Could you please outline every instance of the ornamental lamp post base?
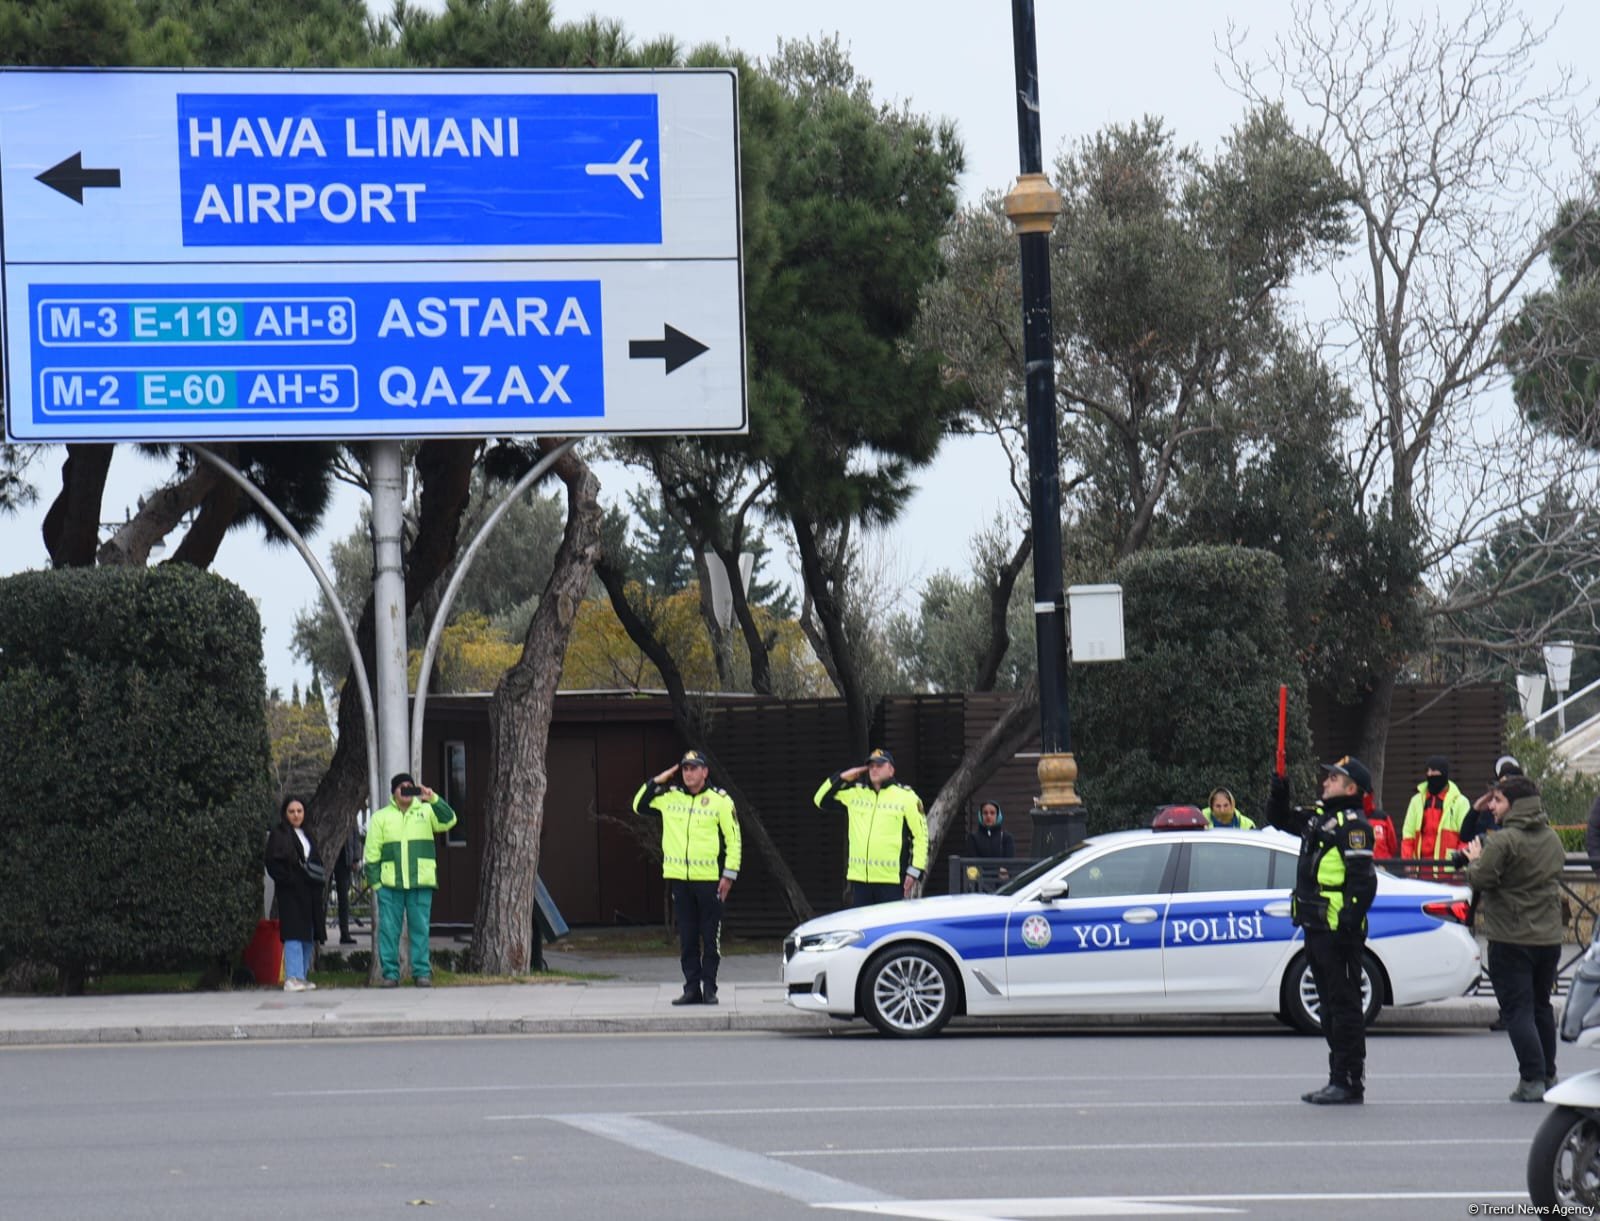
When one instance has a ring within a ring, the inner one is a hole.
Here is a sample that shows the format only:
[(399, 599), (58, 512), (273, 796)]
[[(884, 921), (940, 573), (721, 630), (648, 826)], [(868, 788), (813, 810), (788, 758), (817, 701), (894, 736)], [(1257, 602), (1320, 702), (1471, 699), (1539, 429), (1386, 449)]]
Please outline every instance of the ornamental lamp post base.
[(1041, 755), (1038, 765), (1041, 792), (1030, 812), (1033, 828), (1033, 849), (1035, 857), (1041, 859), (1062, 853), (1086, 840), (1086, 811), (1075, 788), (1078, 771), (1073, 754), (1067, 752)]

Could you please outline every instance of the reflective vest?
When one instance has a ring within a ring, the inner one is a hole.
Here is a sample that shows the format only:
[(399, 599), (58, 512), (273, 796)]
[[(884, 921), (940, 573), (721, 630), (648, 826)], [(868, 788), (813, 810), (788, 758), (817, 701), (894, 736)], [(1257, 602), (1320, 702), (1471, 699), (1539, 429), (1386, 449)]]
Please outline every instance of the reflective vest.
[(848, 851), (847, 880), (868, 883), (899, 883), (902, 879), (900, 870), (904, 828), (909, 827), (912, 835), (912, 859), (907, 875), (919, 878), (927, 866), (927, 824), (923, 804), (913, 790), (892, 780), (875, 791), (868, 782), (843, 780), (837, 774), (824, 781), (813, 797), (817, 808), (825, 810), (830, 802), (843, 808), (848, 814)]
[(434, 836), (455, 825), (458, 817), (448, 804), (436, 795), (431, 803), (417, 796), (403, 812), (392, 800), (371, 818), (365, 841), (365, 874), (370, 883), (386, 888), (401, 889), (436, 888), (438, 883)]
[[(1447, 860), (1459, 845), (1462, 825), (1472, 805), (1452, 780), (1441, 794), (1436, 818), (1429, 817), (1426, 781), (1419, 785), (1408, 806), (1402, 829), (1402, 857), (1409, 859)], [(1442, 867), (1419, 870), (1418, 877), (1432, 878), (1450, 876), (1452, 871)]]
[(1366, 914), (1372, 903), (1377, 886), (1373, 852), (1373, 835), (1371, 826), (1359, 809), (1340, 809), (1331, 813), (1319, 805), (1307, 820), (1303, 831), (1293, 902), (1293, 923), (1308, 929), (1365, 933)]
[(726, 847), (720, 875), (736, 879), (741, 863), (741, 836), (733, 801), (724, 790), (708, 785), (695, 795), (677, 784), (659, 786), (647, 779), (635, 795), (632, 806), (637, 814), (658, 813), (662, 821), (662, 877), (669, 880), (715, 881), (719, 876), (719, 850)]
[(1231, 822), (1226, 824), (1217, 821), (1208, 806), (1202, 810), (1203, 816), (1211, 827), (1220, 827), (1227, 829), (1256, 830), (1257, 826), (1255, 822), (1245, 816), (1236, 808)]

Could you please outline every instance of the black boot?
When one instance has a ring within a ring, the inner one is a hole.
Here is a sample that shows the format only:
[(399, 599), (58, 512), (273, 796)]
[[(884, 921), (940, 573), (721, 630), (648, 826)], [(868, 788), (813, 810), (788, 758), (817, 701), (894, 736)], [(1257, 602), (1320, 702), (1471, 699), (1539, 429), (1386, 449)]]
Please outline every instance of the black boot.
[(682, 995), (669, 1003), (674, 1006), (694, 1005), (702, 1003), (701, 991), (698, 984), (687, 984), (684, 989)]
[(1331, 1081), (1319, 1090), (1302, 1095), (1302, 1101), (1316, 1105), (1360, 1105), (1363, 1101), (1363, 1089), (1336, 1081)]
[(709, 1005), (718, 1005), (718, 994), (717, 985), (713, 982), (705, 982), (702, 988), (702, 1003)]

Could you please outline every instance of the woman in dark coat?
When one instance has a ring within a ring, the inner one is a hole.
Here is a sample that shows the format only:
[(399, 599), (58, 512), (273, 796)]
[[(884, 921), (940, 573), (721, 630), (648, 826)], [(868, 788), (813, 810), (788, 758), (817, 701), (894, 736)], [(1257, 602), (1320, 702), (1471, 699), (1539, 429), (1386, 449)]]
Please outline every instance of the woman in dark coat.
[(285, 968), (284, 991), (314, 990), (317, 985), (305, 979), (314, 953), (314, 942), (325, 940), (323, 884), (324, 877), (314, 841), (303, 827), (306, 814), (304, 802), (292, 795), (283, 802), (280, 821), (269, 834), (265, 850), (265, 866), (276, 886), (280, 937), (284, 946)]

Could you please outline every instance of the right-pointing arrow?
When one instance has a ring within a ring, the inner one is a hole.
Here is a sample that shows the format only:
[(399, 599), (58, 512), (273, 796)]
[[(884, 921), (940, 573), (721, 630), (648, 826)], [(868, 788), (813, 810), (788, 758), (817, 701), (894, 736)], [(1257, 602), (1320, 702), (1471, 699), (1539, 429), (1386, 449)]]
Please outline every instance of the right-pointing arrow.
[(665, 373), (669, 374), (708, 350), (708, 346), (687, 335), (668, 324), (664, 326), (664, 337), (660, 340), (632, 340), (629, 344), (629, 355), (631, 359), (646, 359), (659, 358), (665, 360)]

